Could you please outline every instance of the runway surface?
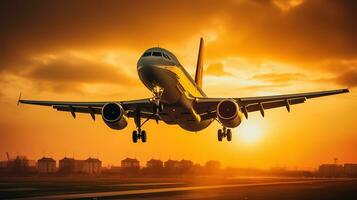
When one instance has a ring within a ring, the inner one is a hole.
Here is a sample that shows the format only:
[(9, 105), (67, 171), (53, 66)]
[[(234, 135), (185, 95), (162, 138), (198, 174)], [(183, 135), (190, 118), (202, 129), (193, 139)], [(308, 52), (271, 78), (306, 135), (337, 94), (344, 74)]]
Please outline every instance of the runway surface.
[[(66, 188), (58, 188), (57, 192), (45, 191), (46, 187), (33, 185), (33, 187), (23, 187), (27, 195), (19, 196), (11, 196), (10, 192), (15, 190), (5, 190), (0, 182), (0, 193), (7, 192), (7, 196), (0, 196), (4, 198), (33, 199), (91, 199), (95, 198), (104, 199), (357, 199), (357, 179), (325, 179), (285, 178), (248, 178), (226, 179), (203, 179), (192, 180), (187, 179), (159, 182), (155, 179), (149, 180), (137, 180), (134, 182), (129, 182), (101, 181), (97, 183), (98, 187), (86, 181), (78, 181), (75, 185), (79, 190), (66, 191)], [(95, 192), (89, 187), (98, 188)], [(34, 188), (32, 192), (27, 188)], [(44, 191), (43, 194), (39, 191)]]

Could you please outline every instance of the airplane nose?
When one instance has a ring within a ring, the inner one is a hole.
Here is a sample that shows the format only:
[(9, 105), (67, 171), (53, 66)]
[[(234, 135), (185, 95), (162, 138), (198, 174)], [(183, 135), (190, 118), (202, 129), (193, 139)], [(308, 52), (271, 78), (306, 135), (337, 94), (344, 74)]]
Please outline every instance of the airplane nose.
[(146, 76), (145, 77), (149, 76), (153, 76), (154, 74), (154, 66), (152, 65), (145, 64), (147, 65), (138, 65), (137, 69), (139, 74), (142, 76)]
[(138, 71), (149, 71), (153, 70), (154, 66), (153, 65), (145, 64), (140, 64), (142, 65), (138, 65), (137, 68)]
[(154, 63), (155, 65), (155, 60), (154, 60), (149, 57), (143, 57), (145, 58), (140, 58), (137, 64), (138, 71), (139, 70), (143, 68), (151, 68)]
[(143, 69), (144, 67), (144, 65), (137, 65), (137, 70), (139, 71)]

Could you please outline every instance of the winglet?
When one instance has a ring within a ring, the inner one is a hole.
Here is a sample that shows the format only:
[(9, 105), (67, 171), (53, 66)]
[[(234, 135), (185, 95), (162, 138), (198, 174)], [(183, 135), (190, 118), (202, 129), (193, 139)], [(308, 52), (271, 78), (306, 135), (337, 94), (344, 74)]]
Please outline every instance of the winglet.
[(17, 107), (21, 102), (21, 93), (20, 91), (19, 97), (17, 103)]

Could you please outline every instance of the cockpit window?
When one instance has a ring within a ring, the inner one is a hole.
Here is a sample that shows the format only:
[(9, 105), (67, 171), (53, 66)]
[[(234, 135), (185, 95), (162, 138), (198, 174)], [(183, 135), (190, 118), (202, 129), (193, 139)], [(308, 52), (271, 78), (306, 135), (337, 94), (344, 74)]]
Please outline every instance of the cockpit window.
[(169, 56), (167, 54), (163, 53), (163, 55), (166, 59), (171, 60)]
[(151, 52), (146, 52), (141, 56), (144, 57), (151, 56)]
[(162, 53), (160, 52), (153, 52), (153, 54), (151, 55), (161, 57), (162, 55)]

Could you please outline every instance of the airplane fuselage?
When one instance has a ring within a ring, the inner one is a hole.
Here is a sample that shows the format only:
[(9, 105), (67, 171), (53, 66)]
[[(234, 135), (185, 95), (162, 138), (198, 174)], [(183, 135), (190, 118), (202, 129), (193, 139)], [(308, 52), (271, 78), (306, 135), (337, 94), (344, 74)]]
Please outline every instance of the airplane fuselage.
[(202, 120), (196, 112), (194, 103), (196, 97), (206, 97), (205, 93), (203, 92), (201, 88), (197, 86), (195, 82), (179, 62), (177, 58), (170, 52), (162, 48), (150, 48), (144, 52), (143, 56), (138, 60), (137, 67), (138, 74), (140, 79), (147, 88), (151, 91), (153, 91), (154, 87), (159, 87), (163, 89), (163, 93), (160, 101), (163, 105), (163, 111), (159, 113), (160, 118), (167, 124), (177, 124), (184, 129), (190, 131), (198, 131), (207, 127), (212, 123), (213, 119), (206, 120)]

